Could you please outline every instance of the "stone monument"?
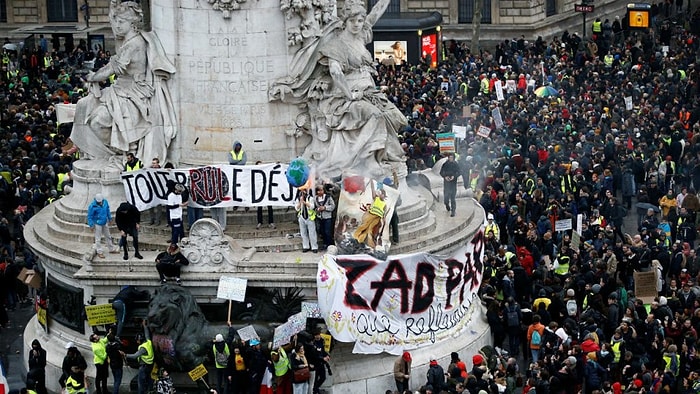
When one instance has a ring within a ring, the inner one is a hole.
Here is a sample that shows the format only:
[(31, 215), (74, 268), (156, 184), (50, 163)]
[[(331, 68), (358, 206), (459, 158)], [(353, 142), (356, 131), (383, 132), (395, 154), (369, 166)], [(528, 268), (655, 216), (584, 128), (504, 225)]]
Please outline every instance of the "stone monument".
[[(339, 19), (334, 1), (151, 0), (150, 29), (137, 29), (141, 17), (138, 3), (112, 1), (111, 18), (119, 49), (106, 68), (90, 75), (91, 94), (79, 103), (73, 133), (74, 142), (84, 151), (86, 160), (78, 160), (73, 167), (74, 192), (42, 210), (25, 227), (25, 239), (40, 260), (49, 297), (48, 331), (44, 330), (38, 319), (32, 319), (25, 332), (27, 348), (34, 337), (44, 343), (48, 352), (47, 379), (51, 391), (56, 391), (65, 342), (73, 341), (86, 357), (89, 353), (88, 330), (81, 308), (90, 301), (106, 306), (124, 284), (154, 289), (160, 285), (153, 263), (168, 231), (142, 223), (139, 239), (144, 260), (123, 262), (120, 256), (97, 259), (90, 253), (93, 237), (85, 222), (87, 205), (100, 192), (116, 207), (126, 198), (120, 176), (122, 154), (133, 151), (145, 162), (155, 157), (182, 167), (224, 163), (232, 141), (241, 141), (250, 161), (287, 161), (303, 154), (316, 164), (320, 174), (335, 177), (347, 170), (365, 172), (374, 177), (399, 171), (403, 203), (398, 211), (402, 243), (391, 247), (391, 254), (423, 252), (448, 255), (480, 231), (484, 212), (472, 198), (460, 203), (460, 214), (453, 220), (440, 219), (430, 190), (405, 183), (403, 157), (396, 133), (405, 121), (397, 109), (373, 86), (371, 56), (364, 47), (371, 39), (371, 28), (389, 3), (381, 0), (367, 14), (362, 3), (347, 1)], [(235, 224), (221, 228), (215, 222), (204, 220), (192, 228), (182, 250), (193, 261), (183, 273), (183, 284), (204, 311), (224, 307), (224, 301), (217, 298), (217, 286), (222, 275), (231, 274), (247, 280), (248, 290), (286, 289), (299, 290), (308, 300), (316, 297), (318, 255), (302, 254), (295, 227), (282, 228), (296, 219), (296, 213), (281, 210), (274, 215), (280, 229), (255, 230), (254, 214), (236, 213)], [(340, 344), (333, 353), (333, 393), (375, 392), (377, 387), (393, 388), (393, 355), (353, 355), (351, 345)], [(467, 330), (451, 340), (432, 343), (429, 352), (447, 358), (452, 350), (472, 352), (491, 340), (478, 303), (473, 303)], [(427, 352), (414, 354), (414, 376), (421, 376), (428, 367)], [(112, 86), (99, 90), (96, 83), (108, 77), (110, 72), (119, 76)], [(193, 353), (183, 365), (191, 365), (199, 360)], [(248, 298), (239, 308), (248, 308)], [(95, 376), (91, 366), (87, 375)]]

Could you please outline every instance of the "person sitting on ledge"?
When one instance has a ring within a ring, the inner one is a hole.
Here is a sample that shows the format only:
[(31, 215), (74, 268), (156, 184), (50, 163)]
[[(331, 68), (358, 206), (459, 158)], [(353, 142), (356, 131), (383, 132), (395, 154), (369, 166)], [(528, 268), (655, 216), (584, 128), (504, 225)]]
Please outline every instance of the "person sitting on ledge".
[(175, 277), (177, 285), (181, 285), (181, 281), (180, 277), (181, 271), (181, 267), (184, 266), (189, 265), (189, 260), (181, 253), (177, 244), (171, 243), (167, 251), (160, 253), (156, 258), (156, 268), (160, 277), (161, 284), (167, 284), (167, 278)]

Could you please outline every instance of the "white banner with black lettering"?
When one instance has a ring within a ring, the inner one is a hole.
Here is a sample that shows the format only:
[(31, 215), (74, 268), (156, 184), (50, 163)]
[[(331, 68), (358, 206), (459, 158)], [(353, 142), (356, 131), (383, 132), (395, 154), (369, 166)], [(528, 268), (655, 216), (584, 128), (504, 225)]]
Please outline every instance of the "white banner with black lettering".
[(330, 332), (337, 341), (355, 343), (353, 353), (374, 354), (385, 352), (392, 354), (400, 354), (405, 350), (430, 345), (450, 338), (466, 329), (473, 313), (472, 303), (478, 303), (477, 293), (482, 280), (484, 239), (482, 229), (450, 258), (445, 259), (426, 253), (392, 256), (383, 261), (367, 255), (324, 255), (318, 267), (317, 279), (318, 305)]
[(167, 205), (167, 181), (172, 180), (187, 186), (189, 193), (189, 205), (195, 207), (268, 206), (292, 206), (297, 190), (288, 183), (286, 176), (287, 164), (265, 164), (246, 166), (218, 165), (203, 167), (171, 170), (163, 169), (146, 169), (122, 173), (121, 177), (127, 199), (141, 211), (160, 205)]

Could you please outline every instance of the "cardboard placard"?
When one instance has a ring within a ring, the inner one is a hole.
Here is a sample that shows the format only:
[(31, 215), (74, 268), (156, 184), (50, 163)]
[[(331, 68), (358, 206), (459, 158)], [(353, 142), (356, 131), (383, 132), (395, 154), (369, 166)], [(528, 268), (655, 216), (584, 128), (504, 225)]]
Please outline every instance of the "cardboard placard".
[(563, 219), (561, 220), (557, 220), (555, 223), (555, 231), (564, 231), (572, 229), (572, 219)]
[(88, 323), (91, 326), (104, 325), (116, 323), (116, 312), (113, 308), (111, 304), (102, 304), (98, 305), (89, 305), (85, 306)]
[(237, 332), (242, 341), (248, 341), (252, 339), (259, 339), (259, 335), (257, 333), (255, 329), (252, 325), (250, 325), (241, 328), (237, 330)]
[(466, 139), (467, 130), (467, 126), (457, 125), (453, 125), (452, 127), (452, 131), (454, 134), (456, 138), (462, 139)]
[[(33, 273), (29, 275), (28, 275), (24, 281), (25, 284), (37, 290), (41, 288), (41, 285), (42, 279), (39, 273)], [(35, 272), (33, 271), (29, 270), (31, 271), (29, 272)]]
[(247, 284), (247, 279), (226, 276), (222, 276), (220, 279), (217, 292), (217, 298), (237, 301), (241, 302), (244, 301), (246, 292)]
[(200, 364), (192, 370), (188, 372), (188, 374), (193, 381), (199, 380), (200, 379), (205, 376), (208, 372), (204, 366), (203, 364)]
[(574, 231), (572, 234), (571, 241), (571, 247), (574, 251), (578, 251), (581, 243), (581, 238), (578, 232)]
[(477, 131), (477, 135), (478, 135), (485, 138), (489, 138), (490, 137), (491, 129), (488, 127), (483, 125), (479, 127)]
[(656, 271), (644, 272), (637, 272), (635, 271), (633, 275), (635, 283), (635, 295), (638, 299), (642, 299), (645, 304), (651, 303), (658, 294), (656, 286), (657, 284)]

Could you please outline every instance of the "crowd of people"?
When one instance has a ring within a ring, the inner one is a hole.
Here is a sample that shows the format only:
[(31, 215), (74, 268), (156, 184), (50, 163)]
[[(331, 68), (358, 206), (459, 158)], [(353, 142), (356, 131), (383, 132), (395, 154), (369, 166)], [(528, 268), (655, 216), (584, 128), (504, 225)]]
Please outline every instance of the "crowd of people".
[[(455, 157), (464, 187), (473, 189), (488, 217), (482, 294), (496, 347), (507, 348), (511, 356), (500, 369), (486, 371), (475, 354), (471, 371), (458, 359), (444, 371), (448, 376), (439, 390), (476, 394), (533, 390), (538, 393), (700, 392), (700, 368), (695, 345), (700, 324), (700, 263), (695, 245), (700, 206), (696, 191), (700, 185), (700, 113), (697, 64), (700, 32), (700, 12), (680, 14), (680, 24), (658, 15), (652, 32), (616, 29), (617, 18), (588, 38), (566, 32), (546, 42), (540, 37), (531, 42), (521, 37), (499, 43), (494, 50), (471, 54), (466, 44), (446, 40), (443, 59), (435, 70), (425, 64), (377, 65), (377, 83), (409, 121), (399, 136), (410, 173), (430, 168), (441, 159), (436, 134), (464, 126)], [(84, 95), (79, 64), (90, 52), (83, 42), (68, 51), (39, 45), (35, 51), (4, 54), (0, 85), (3, 106), (0, 134), (0, 262), (2, 301), (0, 325), (8, 323), (6, 311), (15, 308), (27, 290), (14, 282), (22, 267), (33, 268), (35, 261), (21, 236), (24, 223), (41, 208), (70, 191), (70, 169), (76, 156), (69, 140), (70, 124), (57, 124), (55, 104), (76, 101)], [(655, 297), (635, 297), (636, 273), (655, 272)], [(439, 392), (424, 377), (410, 379), (411, 386)], [(105, 64), (107, 53), (95, 54), (95, 69)], [(636, 227), (624, 226), (626, 216), (637, 214)], [(303, 367), (303, 356), (289, 350), (298, 365)], [(570, 218), (572, 230), (555, 231)], [(489, 128), (488, 139), (479, 135), (480, 125)]]

